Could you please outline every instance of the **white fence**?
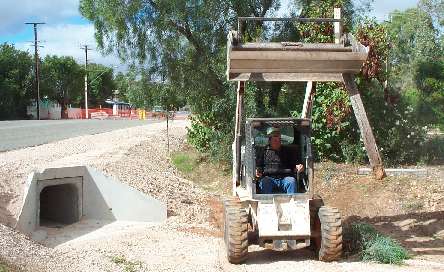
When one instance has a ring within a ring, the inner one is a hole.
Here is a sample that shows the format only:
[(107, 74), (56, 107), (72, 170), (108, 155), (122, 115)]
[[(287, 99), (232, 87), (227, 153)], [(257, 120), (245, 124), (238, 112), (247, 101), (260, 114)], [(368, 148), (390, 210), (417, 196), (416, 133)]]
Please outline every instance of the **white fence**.
[[(47, 119), (56, 120), (61, 119), (61, 106), (57, 103), (42, 101), (40, 104), (40, 108), (39, 112), (40, 114), (40, 119)], [(27, 113), (31, 118), (32, 119), (37, 119), (37, 107), (35, 103), (33, 103), (33, 105), (27, 107)]]

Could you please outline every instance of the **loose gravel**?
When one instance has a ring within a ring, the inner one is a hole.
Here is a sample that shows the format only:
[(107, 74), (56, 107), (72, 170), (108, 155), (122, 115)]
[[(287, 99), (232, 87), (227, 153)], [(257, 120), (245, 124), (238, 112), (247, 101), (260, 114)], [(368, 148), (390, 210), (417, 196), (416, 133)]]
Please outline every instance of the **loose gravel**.
[[(145, 193), (153, 196), (167, 203), (169, 216), (165, 223), (157, 225), (129, 222), (116, 222), (98, 227), (95, 231), (49, 246), (38, 244), (7, 226), (0, 224), (0, 259), (13, 264), (26, 271), (219, 271), (417, 271), (443, 271), (444, 265), (414, 260), (407, 266), (400, 267), (358, 262), (345, 262), (323, 263), (314, 260), (313, 254), (307, 250), (284, 253), (264, 251), (252, 246), (249, 260), (246, 265), (235, 266), (227, 263), (221, 239), (210, 234), (213, 227), (207, 222), (210, 211), (206, 200), (216, 197), (197, 187), (187, 180), (180, 178), (175, 169), (171, 166), (166, 148), (165, 122), (146, 126), (125, 129), (94, 135), (78, 137), (40, 146), (8, 152), (0, 153), (0, 222), (11, 226), (15, 223), (23, 196), (23, 186), (27, 176), (31, 171), (52, 167), (83, 165), (91, 166)], [(173, 121), (170, 137), (170, 145), (173, 149), (179, 148), (184, 141), (187, 121)], [(197, 234), (196, 229), (209, 231), (201, 231)]]

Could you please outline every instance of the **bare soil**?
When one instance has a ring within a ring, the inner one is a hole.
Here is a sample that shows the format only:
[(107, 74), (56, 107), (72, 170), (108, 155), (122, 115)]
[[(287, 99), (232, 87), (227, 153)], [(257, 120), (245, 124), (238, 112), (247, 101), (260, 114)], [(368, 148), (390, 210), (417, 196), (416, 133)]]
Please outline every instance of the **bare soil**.
[[(427, 167), (428, 173), (427, 177), (407, 176), (387, 177), (380, 182), (371, 176), (363, 176), (357, 175), (357, 170), (361, 165), (339, 164), (328, 162), (315, 164), (315, 193), (323, 198), (325, 204), (339, 208), (342, 214), (346, 232), (352, 223), (361, 222), (370, 223), (380, 232), (391, 237), (401, 243), (415, 259), (420, 259), (434, 261), (444, 264), (444, 168), (440, 166)], [(209, 221), (215, 228), (220, 229), (219, 233), (208, 233), (217, 237), (222, 236), (223, 218), (223, 208), (220, 200), (224, 196), (218, 196), (208, 200), (208, 204), (211, 209)], [(222, 191), (220, 188), (217, 192), (223, 191), (227, 196), (229, 190), (223, 181), (230, 184), (231, 176), (225, 172), (225, 176), (218, 176), (219, 186), (224, 186)], [(205, 163), (206, 173), (220, 169), (220, 165), (211, 165), (211, 163)], [(205, 174), (199, 170), (186, 177), (190, 179), (201, 179), (200, 176)], [(346, 255), (351, 255), (348, 251)]]
[(316, 179), (315, 190), (324, 200), (327, 205), (338, 207), (343, 215), (345, 225), (357, 222), (366, 222), (372, 224), (378, 231), (395, 239), (408, 249), (410, 253), (420, 259), (428, 259), (444, 263), (444, 182), (440, 166), (428, 167), (429, 176), (425, 177), (410, 176), (394, 177), (388, 177), (381, 181), (376, 180), (370, 176), (357, 176), (356, 171), (359, 166), (353, 165), (326, 163), (316, 164), (317, 171), (315, 175)]

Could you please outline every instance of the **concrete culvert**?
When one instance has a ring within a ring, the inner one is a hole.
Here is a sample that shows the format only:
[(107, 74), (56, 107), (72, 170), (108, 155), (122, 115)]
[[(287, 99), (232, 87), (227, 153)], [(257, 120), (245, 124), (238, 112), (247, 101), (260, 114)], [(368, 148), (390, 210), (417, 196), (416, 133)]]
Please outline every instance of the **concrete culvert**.
[(50, 168), (40, 172), (34, 172), (29, 177), (25, 187), (25, 195), (23, 204), (16, 227), (20, 231), (39, 241), (48, 238), (49, 233), (55, 233), (45, 228), (55, 227), (75, 232), (74, 238), (82, 234), (78, 231), (84, 227), (89, 232), (98, 227), (117, 221), (144, 222), (163, 222), (167, 216), (167, 210), (165, 204), (149, 196), (144, 194), (129, 186), (111, 178), (89, 167), (79, 166), (75, 167)]
[(61, 224), (66, 225), (78, 222), (80, 219), (79, 207), (81, 207), (80, 203), (79, 190), (74, 184), (64, 184), (60, 185), (47, 186), (40, 192), (40, 226), (53, 227)]

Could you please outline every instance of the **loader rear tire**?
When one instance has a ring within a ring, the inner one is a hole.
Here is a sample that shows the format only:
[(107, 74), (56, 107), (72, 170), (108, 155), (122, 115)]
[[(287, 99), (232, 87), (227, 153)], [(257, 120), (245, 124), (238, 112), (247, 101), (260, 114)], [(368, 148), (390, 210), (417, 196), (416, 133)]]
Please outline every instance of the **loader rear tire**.
[(248, 215), (245, 209), (241, 205), (239, 200), (233, 199), (228, 200), (224, 201), (224, 239), (226, 248), (227, 256), (229, 262), (235, 264), (239, 264), (243, 262), (247, 259), (248, 255)]
[(324, 202), (320, 196), (316, 196), (316, 197), (310, 200), (309, 202), (310, 216), (310, 220), (311, 234), (312, 236), (310, 240), (310, 249), (314, 251), (315, 251), (317, 255), (321, 246), (321, 227), (319, 218), (318, 213), (320, 208), (324, 206)]
[(320, 245), (318, 253), (319, 260), (327, 262), (334, 261), (340, 259), (342, 252), (342, 227), (341, 216), (338, 209), (331, 207), (324, 206), (319, 209), (318, 214), (321, 228), (320, 231), (321, 235), (320, 240)]

